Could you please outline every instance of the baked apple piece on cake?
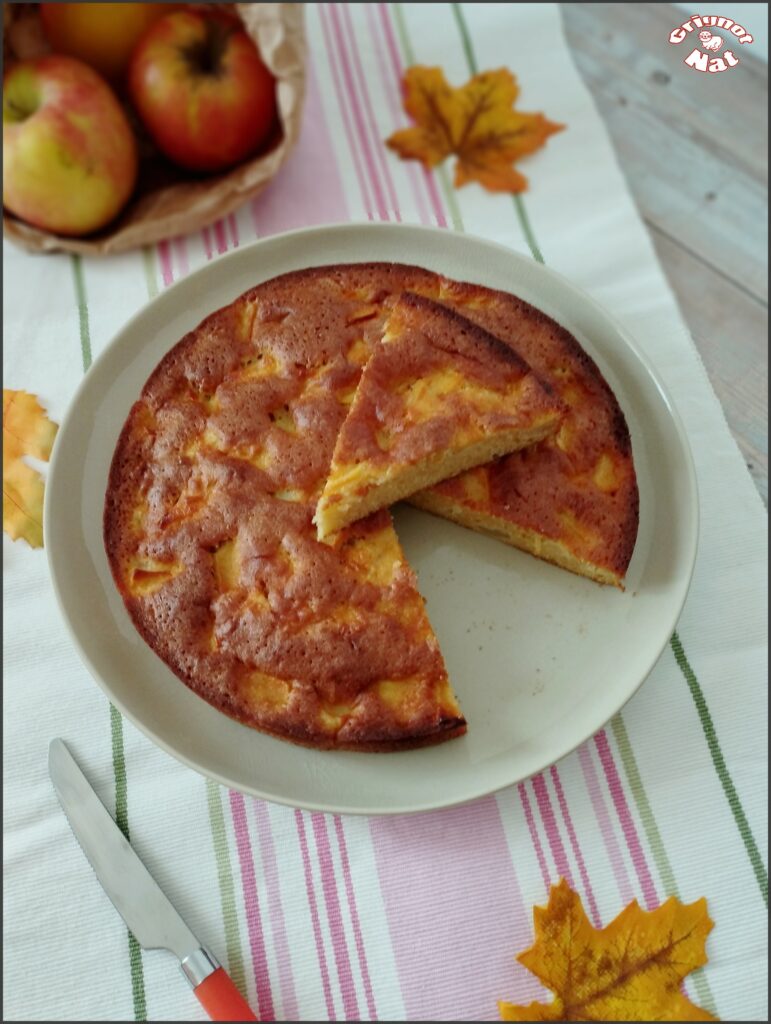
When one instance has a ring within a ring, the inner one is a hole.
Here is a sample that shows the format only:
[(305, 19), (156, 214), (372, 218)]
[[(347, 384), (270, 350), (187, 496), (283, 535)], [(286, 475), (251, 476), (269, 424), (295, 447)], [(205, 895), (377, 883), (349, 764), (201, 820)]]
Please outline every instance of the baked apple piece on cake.
[(511, 348), (455, 311), (423, 296), (404, 291), (392, 309), (381, 338), (364, 369), (348, 415), (342, 425), (336, 442), (330, 471), (314, 517), (322, 540), (354, 521), (447, 478), (542, 440), (558, 428), (565, 407)]

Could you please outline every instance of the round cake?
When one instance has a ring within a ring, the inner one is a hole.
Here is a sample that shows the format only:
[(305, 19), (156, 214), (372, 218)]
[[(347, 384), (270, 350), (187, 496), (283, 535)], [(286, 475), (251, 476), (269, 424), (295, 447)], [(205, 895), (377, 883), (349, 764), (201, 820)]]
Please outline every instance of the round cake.
[(267, 281), (211, 315), (172, 349), (154, 371), (128, 415), (114, 454), (105, 501), (104, 542), (115, 581), (139, 634), (187, 686), (220, 710), (256, 729), (317, 748), (390, 751), (436, 743), (462, 734), (466, 729), (411, 569), (407, 566), (387, 510), (345, 526), (330, 543), (319, 543), (313, 517), (357, 383), (391, 308), (405, 290), (443, 303), (513, 348), (568, 409), (557, 434), (530, 447), (413, 495), (412, 502), (600, 581), (621, 585), (636, 538), (638, 500), (629, 436), (621, 410), (598, 369), (567, 331), (514, 296), (452, 281), (417, 267), (374, 263), (311, 268)]

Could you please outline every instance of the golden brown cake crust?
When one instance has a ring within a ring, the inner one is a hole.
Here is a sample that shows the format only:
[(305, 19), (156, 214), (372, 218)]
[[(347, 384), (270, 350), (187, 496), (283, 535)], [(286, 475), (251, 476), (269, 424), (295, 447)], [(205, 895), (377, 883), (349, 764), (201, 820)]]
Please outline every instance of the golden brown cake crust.
[[(487, 467), (435, 485), (430, 496), (418, 496), (416, 503), (438, 498), (452, 518), (452, 505), (472, 515), (478, 511), (496, 520), (503, 531), (510, 523), (515, 529), (531, 531), (540, 536), (566, 545), (577, 559), (606, 573), (610, 582), (621, 584), (633, 552), (638, 529), (639, 499), (628, 428), (622, 410), (598, 368), (575, 338), (550, 317), (513, 295), (473, 285), (445, 281), (440, 287), (441, 301), (458, 309), (462, 314), (514, 347), (541, 379), (553, 389), (569, 408), (559, 431), (532, 448), (513, 453)], [(591, 575), (584, 566), (575, 565), (576, 570)]]
[[(335, 455), (342, 461), (365, 458), (372, 461), (412, 462), (443, 445), (449, 445), (474, 409), (464, 405), (464, 395), (460, 393), (445, 400), (451, 407), (427, 418), (416, 428), (392, 433), (390, 448), (380, 447), (375, 438), (376, 426), (399, 424), (407, 414), (406, 402), (396, 386), (406, 380), (417, 381), (449, 368), (463, 376), (464, 380), (504, 396), (508, 387), (531, 375), (529, 366), (510, 348), (456, 311), (423, 296), (406, 291), (400, 296), (387, 323), (386, 330), (398, 319), (394, 329), (405, 332), (397, 343), (377, 348), (366, 369), (367, 392), (365, 397), (358, 390), (356, 405), (349, 414), (337, 442)], [(551, 389), (546, 390), (535, 380), (535, 386), (522, 392), (518, 404), (483, 414), (490, 427), (516, 426), (542, 414), (553, 414), (555, 422), (563, 411), (559, 400), (550, 400)]]
[(115, 579), (139, 633), (185, 683), (219, 709), (249, 725), (293, 741), (322, 748), (384, 750), (424, 745), (460, 734), (466, 726), (449, 689), (443, 662), (412, 573), (402, 556), (387, 511), (349, 528), (333, 549), (317, 542), (311, 519), (346, 407), (341, 400), (355, 385), (391, 293), (403, 290), (407, 271), (392, 268), (324, 268), (269, 281), (209, 317), (169, 352), (152, 374), (121, 433), (110, 472), (104, 519), (105, 544)]
[(571, 408), (568, 435), (434, 487), (444, 495), (446, 516), (481, 508), (496, 523), (518, 522), (544, 538), (555, 537), (620, 579), (631, 555), (637, 528), (637, 493), (628, 434), (622, 413), (597, 368), (572, 337), (549, 318), (512, 296), (450, 281), (417, 267), (375, 263), (302, 270), (265, 282), (205, 319), (163, 358), (147, 382), (120, 435), (110, 471), (104, 514), (105, 546), (116, 583), (140, 635), (189, 687), (225, 713), (265, 732), (314, 747), (362, 750), (396, 750), (438, 742), (466, 730), (411, 571), (402, 556), (387, 511), (348, 527), (333, 548), (317, 543), (312, 517), (351, 396), (390, 307), (404, 290), (418, 293), (457, 310), (519, 353)]

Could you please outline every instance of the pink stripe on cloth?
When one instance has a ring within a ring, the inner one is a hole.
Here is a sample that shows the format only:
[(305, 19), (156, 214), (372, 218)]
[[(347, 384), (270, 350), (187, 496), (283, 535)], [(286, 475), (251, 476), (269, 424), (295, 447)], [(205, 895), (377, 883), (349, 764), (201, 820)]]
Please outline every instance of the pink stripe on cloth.
[[(383, 52), (381, 35), (377, 23), (372, 4), (364, 4), (365, 11), (381, 80), (394, 127), (398, 126), (402, 122), (403, 118)], [(405, 161), (406, 172), (416, 201), (420, 223), (431, 224), (431, 216), (414, 161)], [(385, 147), (381, 147), (381, 151), (385, 160)]]
[(578, 755), (594, 811), (619, 891), (622, 902), (625, 906), (634, 899), (634, 894), (618, 843), (615, 836), (600, 788), (597, 776), (588, 747), (585, 743), (578, 749)]
[(252, 849), (249, 837), (243, 795), (230, 791), (230, 802), (241, 872), (245, 909), (258, 1002), (259, 1012), (262, 1019), (273, 1019), (275, 1015), (272, 997), (256, 882)]
[(285, 920), (280, 891), (278, 866), (269, 814), (265, 802), (253, 799), (252, 804), (262, 856), (262, 869), (267, 891), (271, 930), (277, 962), (281, 992), (283, 1017), (291, 1021), (299, 1019), (298, 1006)]
[[(398, 73), (395, 79), (388, 68), (382, 43), (382, 36), (372, 4), (366, 4), (365, 8), (378, 64), (378, 69), (386, 98), (393, 128), (397, 128), (404, 123), (404, 117), (399, 104), (399, 86)], [(418, 209), (418, 217), (422, 224), (431, 224), (432, 218), (426, 200), (425, 180), (421, 175), (413, 160), (404, 161), (404, 168), (409, 179)], [(387, 160), (385, 146), (382, 146), (383, 158)], [(440, 209), (438, 215), (443, 219), (444, 215)]]
[(329, 974), (323, 942), (312, 874), (303, 812), (295, 809), (295, 820), (303, 863), (307, 896), (315, 942), (321, 975), (324, 995), (329, 1020), (337, 1020), (332, 998)]
[(362, 97), (364, 110), (369, 130), (369, 137), (376, 156), (380, 174), (391, 205), (391, 211), (398, 222), (402, 220), (395, 186), (386, 157), (387, 150), (381, 137), (370, 95), (370, 85), (365, 75), (360, 56), (360, 49), (357, 42), (349, 4), (338, 4), (334, 7), (339, 11), (343, 24), (343, 35), (346, 39), (356, 81), (358, 94)]
[(407, 1020), (497, 1020), (496, 998), (511, 998), (525, 1003), (544, 994), (536, 978), (515, 961), (516, 954), (532, 942), (532, 914), (525, 906), (494, 796), (458, 808), (427, 814), (370, 820), (370, 825), (381, 888)]
[(350, 117), (344, 97), (344, 88), (340, 78), (331, 31), (327, 23), (327, 17), (324, 4), (319, 4), (317, 9), (339, 108), (342, 118), (350, 152), (352, 156), (363, 203), (368, 219), (374, 220), (373, 205), (366, 176), (363, 171)]
[(302, 129), (294, 150), (281, 171), (251, 205), (254, 225), (258, 236), (266, 236), (294, 228), (333, 221), (347, 221), (349, 216), (342, 180), (331, 135), (321, 101), (318, 81), (310, 52), (307, 66), (308, 78)]
[(595, 736), (595, 742), (605, 774), (608, 785), (626, 840), (627, 844), (641, 887), (647, 909), (654, 909), (660, 904), (652, 878), (621, 783), (605, 731), (603, 730)]
[(228, 246), (225, 234), (225, 227), (222, 220), (218, 219), (213, 226), (214, 235), (218, 253), (223, 254), (227, 251)]
[[(330, 22), (337, 47), (346, 95), (350, 104), (353, 122), (369, 180), (372, 186), (377, 211), (381, 220), (389, 220), (386, 202), (367, 136), (357, 91), (345, 48), (338, 13), (335, 4), (322, 5), (318, 8), (320, 12), (328, 8)], [(345, 96), (341, 94), (340, 98), (341, 106), (345, 105)], [(332, 52), (330, 47), (330, 57)]]
[(539, 774), (532, 779), (533, 788), (539, 808), (549, 844), (558, 874), (568, 882), (571, 888), (576, 889), (557, 824), (554, 815), (543, 775)]
[[(393, 126), (396, 127), (402, 122), (403, 118), (391, 75), (383, 52), (382, 39), (372, 4), (365, 4), (365, 12), (381, 81)], [(405, 167), (412, 191), (415, 197), (420, 222), (428, 225), (431, 221), (431, 215), (427, 205), (424, 192), (421, 187), (417, 169), (413, 161), (405, 161)], [(381, 145), (378, 150), (387, 169), (387, 156), (385, 146)]]
[(169, 242), (165, 240), (158, 243), (157, 249), (163, 284), (166, 287), (173, 283), (174, 279)]
[(202, 229), (202, 237), (207, 260), (211, 260), (214, 254), (210, 230), (207, 226)]
[(356, 946), (360, 969), (362, 976), (370, 1020), (378, 1020), (377, 1016), (369, 970), (360, 924), (356, 900), (353, 885), (343, 825), (341, 817), (336, 815), (334, 819), (336, 834), (344, 881)]
[(524, 783), (520, 783), (517, 787), (524, 814), (541, 872), (546, 892), (548, 893), (551, 884), (550, 875), (535, 824), (533, 813)]
[(550, 771), (561, 812), (569, 837), (574, 856), (577, 862), (582, 881), (583, 889), (589, 903), (590, 914), (596, 927), (601, 927), (601, 921), (593, 891), (586, 868), (583, 856), (577, 837), (564, 793), (560, 777), (556, 765), (552, 765)]
[[(391, 61), (395, 80), (398, 85), (399, 96), (403, 95), (403, 68), (391, 20), (390, 5), (381, 3), (377, 5), (389, 54)], [(448, 224), (433, 174), (422, 166), (422, 177), (430, 199), (438, 225), (447, 228)]]
[(433, 172), (422, 166), (421, 171), (430, 199), (435, 211), (438, 227), (448, 228), (448, 222), (445, 215)]
[(345, 936), (328, 834), (324, 814), (312, 813), (311, 818), (315, 839), (325, 902), (345, 1014), (347, 1020), (359, 1020), (359, 1013), (350, 959)]

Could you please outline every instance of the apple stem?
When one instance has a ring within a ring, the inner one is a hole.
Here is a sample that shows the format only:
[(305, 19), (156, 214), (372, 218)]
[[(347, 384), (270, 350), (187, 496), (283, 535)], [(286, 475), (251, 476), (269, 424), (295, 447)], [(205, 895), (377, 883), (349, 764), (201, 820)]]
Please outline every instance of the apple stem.
[(208, 21), (206, 25), (206, 36), (188, 45), (184, 50), (185, 57), (196, 69), (203, 73), (218, 76), (222, 71), (222, 59), (227, 47), (228, 39), (234, 30), (232, 25), (226, 25), (216, 21)]

